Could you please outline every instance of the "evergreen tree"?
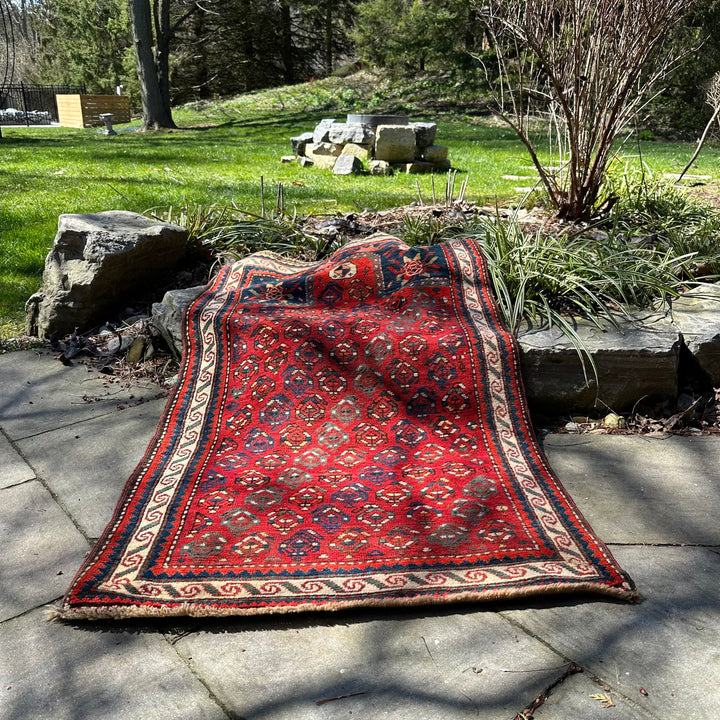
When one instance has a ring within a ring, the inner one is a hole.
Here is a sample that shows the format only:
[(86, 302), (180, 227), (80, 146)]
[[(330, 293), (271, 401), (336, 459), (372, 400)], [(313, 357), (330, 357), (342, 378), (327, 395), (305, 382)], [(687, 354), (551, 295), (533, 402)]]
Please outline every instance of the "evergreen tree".
[(89, 93), (114, 93), (116, 86), (126, 80), (123, 58), (126, 50), (130, 45), (127, 0), (43, 0), (35, 3), (32, 24), (37, 34), (38, 59), (34, 69), (29, 71), (25, 79), (45, 83), (86, 85)]
[(471, 62), (471, 53), (475, 52), (482, 37), (482, 29), (478, 22), (476, 9), (463, 0), (366, 0), (358, 5), (354, 29), (350, 34), (358, 54), (364, 59), (379, 66), (411, 72), (424, 71), (432, 68), (445, 70), (461, 66), (468, 66)]

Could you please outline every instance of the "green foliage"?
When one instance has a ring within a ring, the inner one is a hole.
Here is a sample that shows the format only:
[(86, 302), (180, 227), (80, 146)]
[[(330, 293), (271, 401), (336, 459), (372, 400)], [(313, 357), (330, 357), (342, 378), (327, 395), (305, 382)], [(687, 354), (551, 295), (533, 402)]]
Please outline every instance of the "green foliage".
[(117, 84), (127, 84), (127, 71), (123, 63), (125, 51), (130, 45), (130, 37), (127, 4), (124, 0), (44, 0), (38, 7), (34, 23), (39, 39), (38, 44), (39, 56), (32, 80), (43, 83), (68, 84), (85, 84), (89, 93), (114, 93)]
[(411, 72), (424, 71), (431, 68), (447, 70), (458, 65), (469, 66), (471, 52), (475, 50), (479, 35), (476, 14), (471, 4), (458, 0), (366, 0), (358, 4), (356, 21), (350, 36), (357, 52), (364, 59), (379, 66)]
[(209, 5), (198, 3), (198, 8), (179, 30), (173, 50), (173, 73), (174, 102), (221, 97), (268, 87), (290, 85), (318, 75), (329, 74), (352, 53), (347, 36), (354, 12), (354, 3), (349, 0), (279, 0), (273, 3), (262, 0), (215, 0)]
[(517, 333), (524, 321), (568, 328), (570, 316), (580, 316), (597, 323), (601, 317), (614, 322), (617, 315), (626, 313), (629, 307), (647, 307), (654, 302), (677, 294), (687, 265), (691, 258), (677, 255), (671, 251), (630, 245), (612, 234), (600, 242), (596, 238), (566, 233), (551, 234), (541, 231), (526, 233), (513, 214), (508, 220), (492, 219), (482, 220), (477, 228), (466, 231), (466, 235), (478, 238), (487, 257), (489, 270), (503, 316), (510, 330)]
[(715, 0), (695, 0), (692, 10), (685, 21), (679, 24), (665, 40), (666, 47), (674, 46), (687, 55), (666, 79), (662, 93), (653, 99), (640, 119), (643, 125), (667, 137), (683, 137), (689, 140), (695, 139), (695, 133), (702, 129), (710, 117), (711, 110), (704, 100), (706, 84), (720, 67), (720, 4)]
[[(198, 227), (215, 218), (210, 226), (228, 226), (237, 219), (222, 210), (240, 208), (250, 221), (261, 216), (260, 177), (264, 176), (268, 208), (272, 207), (279, 182), (284, 184), (287, 216), (328, 215), (367, 207), (379, 210), (417, 201), (417, 182), (426, 203), (432, 198), (431, 176), (337, 177), (326, 171), (279, 163), (279, 156), (289, 153), (289, 138), (313, 127), (323, 116), (343, 117), (343, 92), (349, 88), (363, 105), (377, 94), (379, 111), (452, 98), (458, 77), (437, 75), (416, 77), (412, 83), (393, 85), (382, 74), (356, 73), (344, 84), (339, 78), (328, 78), (301, 86), (290, 86), (219, 103), (197, 103), (174, 110), (174, 118), (184, 129), (145, 137), (119, 126), (119, 136), (109, 139), (96, 130), (5, 128), (2, 141), (3, 163), (0, 172), (4, 200), (0, 207), (0, 334), (17, 334), (21, 325), (25, 301), (38, 287), (45, 257), (55, 235), (58, 214), (123, 209), (160, 214), (185, 208), (185, 222)], [(467, 200), (477, 203), (516, 203), (525, 195), (518, 186), (534, 185), (527, 155), (512, 131), (477, 117), (477, 105), (461, 105), (461, 95), (452, 115), (416, 113), (414, 119), (438, 118), (438, 141), (448, 145), (453, 166), (460, 170), (458, 182), (469, 177)], [(643, 159), (658, 173), (679, 173), (694, 149), (689, 145), (653, 142), (643, 146)], [(694, 252), (692, 242), (706, 255), (712, 255), (714, 239), (710, 220), (706, 230), (676, 232), (669, 226), (667, 233), (680, 254)], [(431, 222), (405, 226), (403, 232), (420, 244), (447, 236)], [(720, 179), (719, 154), (707, 151), (698, 160), (703, 173)], [(322, 96), (328, 110), (307, 112)], [(628, 228), (638, 226), (638, 216), (627, 215)], [(442, 197), (442, 176), (435, 178), (437, 196)], [(618, 215), (618, 234), (629, 238)], [(418, 95), (416, 102), (409, 99), (408, 88)], [(666, 215), (675, 212), (670, 206), (662, 206)], [(619, 186), (624, 172), (620, 169), (616, 177)]]
[(270, 251), (284, 256), (297, 258), (306, 261), (313, 261), (321, 259), (341, 245), (337, 237), (326, 237), (304, 231), (295, 216), (289, 217), (275, 207), (266, 217), (241, 210), (234, 205), (204, 205), (200, 203), (189, 203), (183, 206), (154, 213), (160, 219), (177, 224), (188, 229), (188, 243), (197, 254), (218, 258), (238, 259), (259, 251)]

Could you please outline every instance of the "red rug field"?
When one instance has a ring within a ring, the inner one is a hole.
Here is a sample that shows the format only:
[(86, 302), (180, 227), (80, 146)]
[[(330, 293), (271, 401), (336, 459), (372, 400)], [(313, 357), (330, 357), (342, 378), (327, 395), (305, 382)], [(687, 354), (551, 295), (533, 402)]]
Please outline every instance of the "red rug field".
[(129, 480), (111, 522), (71, 584), (59, 615), (64, 619), (183, 615), (204, 616), (501, 599), (548, 593), (599, 593), (632, 600), (633, 585), (586, 523), (548, 467), (529, 426), (514, 339), (502, 328), (487, 281), (482, 252), (472, 241), (459, 241), (431, 247), (409, 247), (392, 237), (376, 236), (347, 246), (322, 263), (306, 264), (269, 254), (254, 255), (224, 269), (188, 309), (185, 325), (186, 350), (179, 382), (143, 460)]

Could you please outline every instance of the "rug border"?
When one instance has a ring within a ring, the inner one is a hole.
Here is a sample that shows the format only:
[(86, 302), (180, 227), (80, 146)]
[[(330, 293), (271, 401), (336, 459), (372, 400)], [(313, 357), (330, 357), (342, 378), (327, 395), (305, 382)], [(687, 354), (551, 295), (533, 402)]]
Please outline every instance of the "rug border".
[(98, 621), (110, 619), (176, 617), (235, 617), (312, 612), (336, 612), (346, 610), (356, 610), (427, 606), (446, 606), (459, 603), (484, 604), (506, 600), (519, 600), (553, 596), (580, 597), (601, 595), (630, 603), (641, 603), (643, 598), (627, 575), (622, 574), (634, 588), (630, 590), (590, 583), (570, 583), (547, 586), (533, 586), (525, 588), (485, 591), (481, 595), (468, 590), (453, 596), (422, 595), (395, 599), (334, 601), (321, 603), (303, 603), (291, 605), (269, 605), (252, 608), (231, 608), (215, 607), (207, 603), (202, 604), (182, 603), (170, 606), (140, 605), (110, 605), (76, 608), (62, 606), (49, 609), (47, 619), (53, 621), (93, 620)]

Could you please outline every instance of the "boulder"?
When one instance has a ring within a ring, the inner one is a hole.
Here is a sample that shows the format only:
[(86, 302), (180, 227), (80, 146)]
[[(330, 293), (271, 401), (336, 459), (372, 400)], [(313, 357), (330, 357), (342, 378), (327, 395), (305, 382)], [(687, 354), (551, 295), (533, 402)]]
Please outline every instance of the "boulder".
[(435, 145), (431, 145), (421, 149), (421, 158), (426, 161), (436, 164), (444, 163), (448, 158), (448, 150), (447, 146)]
[(77, 328), (82, 332), (101, 324), (135, 293), (144, 293), (160, 285), (186, 254), (187, 232), (184, 228), (127, 211), (108, 211), (95, 214), (64, 214), (59, 217), (58, 231), (51, 250), (46, 258), (41, 290), (30, 298), (26, 305), (26, 333), (40, 337), (63, 336)]
[(335, 122), (335, 119), (322, 119), (314, 129), (313, 134), (312, 142), (316, 143), (329, 142), (329, 137), (330, 129)]
[(333, 169), (333, 173), (336, 175), (349, 175), (358, 174), (363, 171), (363, 164), (361, 160), (353, 155), (340, 155), (336, 160)]
[(433, 163), (420, 160), (416, 160), (410, 163), (407, 163), (401, 166), (404, 172), (411, 174), (417, 174), (430, 173), (435, 169), (435, 165)]
[(434, 169), (437, 171), (446, 171), (450, 170), (452, 166), (449, 158), (442, 161), (433, 163)]
[(203, 291), (205, 286), (196, 286), (188, 288), (172, 290), (167, 292), (160, 303), (154, 303), (152, 307), (152, 321), (168, 345), (172, 354), (179, 358), (182, 354), (183, 347), (182, 330), (182, 319), (185, 307)]
[(714, 387), (720, 386), (720, 285), (703, 284), (694, 288), (675, 300), (672, 307), (672, 322), (680, 333), (687, 348), (697, 361), (700, 367), (708, 376)]
[(342, 146), (336, 144), (325, 142), (316, 143), (308, 144), (305, 151), (306, 157), (313, 161), (314, 165), (320, 168), (327, 169), (333, 169), (335, 161), (342, 151)]
[(367, 125), (356, 123), (335, 123), (330, 127), (328, 135), (330, 142), (342, 144), (353, 143), (368, 144), (373, 142), (375, 135), (373, 128)]
[(412, 126), (392, 125), (381, 125), (376, 128), (375, 155), (376, 160), (382, 160), (392, 163), (410, 163), (415, 159), (416, 150), (415, 133)]
[(308, 144), (313, 142), (313, 133), (307, 132), (297, 136), (290, 138), (292, 153), (296, 156), (303, 156), (305, 153), (305, 149)]
[(598, 398), (601, 406), (617, 411), (630, 409), (642, 398), (652, 401), (677, 397), (678, 367), (681, 345), (680, 334), (663, 315), (651, 315), (634, 322), (620, 320), (618, 329), (605, 321), (601, 330), (588, 321), (576, 320), (575, 330), (596, 364), (598, 376), (596, 380), (589, 362), (585, 357), (587, 382), (579, 356), (571, 341), (558, 329), (524, 327), (518, 338), (521, 351), (521, 364), (527, 398), (532, 409), (548, 413), (571, 413), (579, 411), (592, 411)]
[(437, 128), (436, 123), (428, 122), (415, 122), (410, 124), (415, 133), (416, 143), (418, 148), (424, 148), (433, 144), (435, 139)]

